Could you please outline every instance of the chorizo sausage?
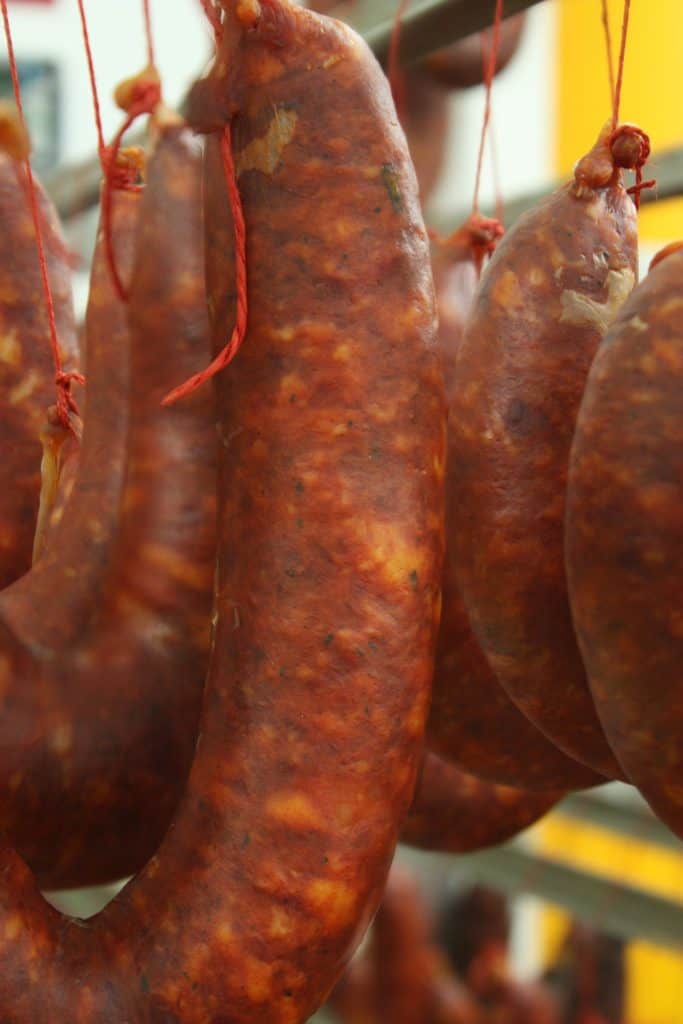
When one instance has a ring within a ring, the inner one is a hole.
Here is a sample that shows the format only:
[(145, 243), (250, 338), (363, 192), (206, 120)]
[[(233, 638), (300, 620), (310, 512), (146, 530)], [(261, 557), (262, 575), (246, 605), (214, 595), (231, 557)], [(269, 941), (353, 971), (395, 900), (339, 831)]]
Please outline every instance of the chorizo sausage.
[[(4, 485), (0, 490), (0, 589), (5, 587), (30, 569), (40, 494), (41, 432), (46, 411), (55, 398), (54, 371), (49, 344), (49, 329), (33, 222), (28, 199), (26, 173), (21, 163), (0, 151), (0, 217), (3, 229), (0, 235), (0, 392), (3, 396), (0, 424), (0, 448), (3, 460)], [(71, 290), (71, 275), (67, 253), (55, 212), (38, 181), (34, 177), (61, 353), (66, 367), (74, 369), (77, 347)]]
[[(417, 65), (399, 69), (400, 85), (400, 97), (397, 101), (397, 112), (407, 138), (410, 154), (417, 176), (423, 209), (439, 179), (443, 165), (449, 138), (449, 125), (450, 117), (448, 91), (427, 72), (424, 67)], [(321, 14), (330, 14), (334, 10), (334, 17), (344, 20), (348, 17), (353, 20), (353, 4), (315, 0), (307, 7)]]
[(577, 164), (574, 180), (525, 214), (503, 239), (486, 270), (459, 350), (452, 413), (453, 500), (456, 571), (473, 630), (502, 685), (522, 711), (562, 750), (608, 777), (622, 777), (622, 772), (604, 736), (590, 696), (571, 621), (564, 568), (563, 521), (569, 451), (578, 408), (592, 358), (611, 319), (632, 288), (636, 274), (636, 219), (634, 205), (623, 185), (613, 149), (622, 157), (625, 127), (613, 134), (606, 128), (592, 151)]
[[(472, 774), (492, 782), (537, 790), (580, 788), (599, 779), (591, 771), (564, 755), (518, 710), (499, 683), (472, 632), (456, 578), (455, 547), (456, 506), (453, 447), (455, 425), (449, 421), (446, 478), (446, 550), (442, 583), (442, 611), (438, 640), (431, 706), (426, 739), (431, 750)], [(450, 411), (456, 386), (456, 358), (465, 322), (474, 299), (482, 250), (495, 242), (496, 224), (474, 215), (444, 242), (432, 244), (432, 260), (439, 316), (439, 350)]]
[[(15, 1024), (45, 1019), (93, 1024), (243, 1024), (296, 1024), (307, 1019), (329, 991), (374, 913), (415, 783), (431, 681), (443, 539), (442, 493), (446, 408), (436, 359), (433, 288), (415, 178), (382, 73), (363, 42), (348, 29), (281, 0), (256, 5), (226, 1), (223, 40), (215, 69), (200, 91), (216, 123), (236, 112), (233, 142), (248, 238), (250, 326), (231, 369), (219, 379), (220, 473), (219, 553), (213, 646), (196, 756), (176, 819), (151, 862), (87, 928), (72, 927), (46, 906), (28, 869), (11, 849), (2, 851), (0, 934), (14, 939), (0, 944), (0, 1011)], [(232, 322), (232, 235), (218, 140), (208, 140), (206, 175), (209, 303), (218, 345)]]
[(567, 569), (574, 621), (598, 713), (610, 741), (630, 780), (641, 790), (657, 815), (683, 838), (683, 694), (679, 677), (683, 646), (680, 624), (680, 583), (682, 574), (683, 526), (681, 515), (683, 468), (683, 417), (680, 398), (683, 381), (683, 251), (677, 250), (658, 263), (624, 305), (599, 350), (590, 373), (579, 415), (571, 456), (567, 508)]
[(522, 831), (538, 820), (556, 804), (563, 794), (558, 792), (529, 792), (511, 787), (487, 783), (468, 774), (434, 754), (427, 752), (424, 757), (418, 783), (410, 810), (401, 833), (401, 841), (420, 848), (448, 852), (466, 852), (501, 843)]
[[(87, 353), (88, 386), (86, 394), (83, 437), (76, 480), (62, 518), (49, 535), (45, 553), (29, 572), (0, 594), (1, 705), (0, 726), (0, 826), (38, 872), (42, 884), (60, 884), (69, 878), (60, 865), (72, 857), (70, 828), (88, 830), (87, 818), (71, 818), (68, 799), (80, 796), (71, 790), (71, 761), (78, 718), (84, 713), (78, 679), (60, 668), (88, 631), (91, 617), (102, 601), (111, 553), (116, 539), (125, 474), (128, 423), (129, 353), (126, 311), (111, 288), (100, 234), (93, 263), (87, 319), (88, 348)], [(113, 237), (123, 267), (131, 263), (138, 196), (133, 192), (118, 192), (114, 195), (116, 216)], [(96, 758), (81, 780), (86, 787), (91, 779), (90, 799), (96, 808), (100, 786), (90, 773)], [(98, 721), (104, 696), (96, 676), (91, 715)], [(109, 751), (105, 717), (97, 741)], [(78, 746), (88, 758), (94, 751), (78, 737)]]
[[(185, 783), (194, 749), (208, 649), (215, 550), (216, 414), (209, 395), (198, 395), (171, 409), (162, 409), (160, 400), (175, 380), (196, 370), (208, 359), (209, 345), (203, 266), (200, 151), (186, 126), (170, 123), (160, 126), (142, 197), (117, 194), (118, 235), (125, 233), (123, 259), (131, 279), (128, 309), (110, 293), (106, 267), (96, 262), (89, 340), (106, 317), (109, 333), (118, 332), (110, 360), (130, 347), (130, 372), (121, 386), (129, 417), (128, 432), (119, 430), (110, 398), (109, 368), (96, 350), (87, 356), (101, 376), (90, 377), (83, 455), (75, 491), (51, 548), (57, 563), (36, 580), (26, 577), (22, 596), (9, 591), (0, 600), (0, 615), (11, 620), (26, 656), (40, 642), (50, 652), (24, 665), (23, 697), (15, 696), (0, 736), (2, 776), (16, 781), (2, 792), (2, 823), (44, 885), (63, 887), (111, 880), (137, 871), (153, 853), (166, 830)], [(66, 597), (73, 591), (67, 576), (73, 564), (63, 551), (72, 538), (82, 551), (79, 516), (89, 514), (94, 496), (91, 457), (105, 473), (116, 436), (123, 439), (117, 494), (110, 497), (109, 520), (97, 523), (105, 546), (97, 590), (90, 584), (79, 618), (54, 624), (48, 642), (41, 617), (17, 618), (17, 597), (35, 596), (38, 587), (48, 603), (58, 587)], [(32, 731), (33, 743), (5, 740), (18, 713)], [(106, 434), (100, 433), (100, 405), (105, 406)], [(99, 295), (107, 300), (99, 314)]]

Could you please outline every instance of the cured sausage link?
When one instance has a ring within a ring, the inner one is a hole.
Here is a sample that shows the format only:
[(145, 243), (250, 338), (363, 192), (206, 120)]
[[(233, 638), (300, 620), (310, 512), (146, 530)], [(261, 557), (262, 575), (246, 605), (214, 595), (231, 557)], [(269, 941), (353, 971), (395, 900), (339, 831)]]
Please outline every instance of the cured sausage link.
[(413, 802), (401, 833), (401, 841), (420, 848), (448, 852), (467, 852), (498, 844), (516, 835), (538, 820), (553, 807), (564, 794), (560, 792), (530, 792), (507, 786), (490, 784), (468, 774), (434, 754), (426, 752)]
[[(382, 72), (361, 40), (349, 30), (287, 3), (272, 0), (247, 31), (239, 19), (249, 13), (230, 4), (217, 68), (203, 90), (216, 89), (215, 110), (238, 111), (234, 146), (248, 234), (250, 319), (243, 347), (219, 383), (222, 479), (215, 635), (197, 753), (179, 812), (157, 855), (108, 908), (81, 929), (46, 909), (28, 872), (9, 850), (3, 856), (0, 935), (16, 937), (0, 946), (0, 1012), (14, 1024), (48, 1020), (94, 1024), (295, 1024), (306, 1020), (329, 991), (374, 913), (415, 783), (429, 695), (443, 543), (444, 400), (434, 352), (435, 314), (426, 237), (419, 210), (416, 182)], [(210, 140), (206, 175), (210, 306), (219, 345), (233, 326), (230, 225), (217, 141)]]
[[(0, 594), (0, 810), (0, 829), (38, 869), (42, 883), (66, 881), (65, 866), (74, 856), (78, 832), (90, 834), (86, 801), (97, 807), (98, 799), (92, 790), (101, 787), (97, 760), (89, 757), (99, 744), (100, 757), (111, 749), (104, 712), (103, 665), (99, 665), (90, 708), (80, 686), (71, 656), (103, 600), (110, 559), (115, 548), (125, 479), (130, 366), (126, 309), (113, 293), (104, 256), (104, 242), (100, 233), (93, 262), (86, 324), (88, 384), (85, 403), (84, 432), (76, 480), (62, 518), (49, 534), (49, 547), (30, 572)], [(139, 196), (133, 192), (114, 193), (114, 241), (123, 266), (130, 270)], [(100, 725), (100, 731), (83, 742), (81, 731), (87, 720)], [(80, 799), (79, 812), (71, 818), (69, 800)], [(87, 761), (86, 771), (74, 771), (79, 756)]]
[[(50, 352), (48, 322), (25, 171), (22, 164), (0, 152), (0, 287), (0, 393), (2, 414), (0, 418), (0, 449), (2, 456), (3, 485), (0, 489), (0, 590), (17, 579), (30, 568), (41, 484), (41, 434), (47, 408), (55, 401), (54, 369)], [(71, 290), (71, 275), (66, 247), (62, 239), (56, 214), (38, 181), (34, 179), (44, 236), (45, 250), (60, 345), (67, 369), (74, 369), (77, 346)]]
[(683, 415), (680, 408), (683, 381), (683, 251), (671, 252), (651, 269), (649, 275), (626, 302), (607, 335), (592, 366), (580, 412), (571, 457), (567, 507), (567, 569), (574, 621), (599, 716), (613, 747), (631, 781), (639, 788), (659, 817), (683, 839), (683, 692), (681, 686), (683, 639), (680, 622), (683, 569)]
[(618, 162), (638, 157), (640, 138), (623, 129), (603, 131), (594, 149), (578, 163), (573, 180), (523, 216), (500, 243), (484, 274), (458, 356), (455, 394), (451, 411), (457, 577), (474, 632), (501, 683), (524, 714), (563, 751), (607, 777), (624, 775), (604, 736), (591, 697), (571, 621), (564, 566), (564, 508), (570, 446), (590, 364), (607, 327), (636, 281), (637, 245), (635, 208), (623, 185)]
[[(98, 250), (89, 323), (91, 377), (83, 458), (76, 489), (41, 571), (27, 576), (19, 593), (11, 591), (0, 597), (0, 614), (13, 625), (23, 651), (23, 687), (10, 683), (11, 704), (0, 722), (0, 764), (4, 783), (2, 820), (8, 835), (48, 887), (109, 881), (138, 871), (160, 843), (182, 792), (193, 755), (208, 653), (215, 546), (216, 433), (214, 404), (208, 391), (170, 409), (161, 408), (161, 399), (172, 383), (202, 367), (210, 354), (203, 265), (200, 150), (187, 126), (170, 123), (158, 125), (144, 194), (115, 193), (114, 231), (127, 242), (118, 262), (131, 281), (128, 308), (112, 295), (108, 269)], [(17, 716), (33, 731), (30, 744), (14, 740)], [(49, 605), (46, 613), (27, 615), (27, 600)], [(79, 587), (82, 597), (80, 611), (73, 605)], [(94, 542), (83, 541), (94, 528)]]
[[(449, 448), (446, 473), (446, 550), (442, 582), (442, 611), (438, 637), (434, 680), (427, 734), (427, 747), (465, 771), (494, 783), (542, 791), (585, 787), (603, 779), (561, 752), (521, 712), (503, 689), (473, 634), (457, 580), (456, 533), (458, 519), (456, 425), (451, 418), (448, 434)], [(457, 385), (456, 364), (464, 326), (475, 296), (477, 281), (477, 247), (491, 241), (494, 225), (474, 216), (443, 242), (431, 246), (439, 316), (439, 350), (450, 409)]]

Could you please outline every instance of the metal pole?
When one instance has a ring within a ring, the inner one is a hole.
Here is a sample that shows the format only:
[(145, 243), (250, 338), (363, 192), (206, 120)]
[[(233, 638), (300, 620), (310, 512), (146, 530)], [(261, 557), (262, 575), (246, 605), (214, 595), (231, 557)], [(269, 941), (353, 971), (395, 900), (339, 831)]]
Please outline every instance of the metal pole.
[[(401, 19), (401, 63), (413, 63), (427, 56), (432, 52), (491, 25), (495, 6), (492, 0), (422, 0), (410, 6)], [(365, 34), (366, 40), (381, 63), (386, 59), (393, 26), (393, 17), (368, 30)], [(525, 10), (542, 0), (506, 0), (503, 14), (507, 17)]]

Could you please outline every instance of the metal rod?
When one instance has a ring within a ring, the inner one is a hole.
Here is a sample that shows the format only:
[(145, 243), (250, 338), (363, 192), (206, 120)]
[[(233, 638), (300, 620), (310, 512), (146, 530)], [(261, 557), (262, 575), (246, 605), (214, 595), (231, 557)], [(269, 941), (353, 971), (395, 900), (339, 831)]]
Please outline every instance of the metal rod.
[(631, 801), (607, 799), (598, 792), (586, 791), (569, 795), (557, 806), (554, 813), (559, 816), (568, 817), (578, 821), (623, 835), (634, 840), (681, 852), (681, 841), (663, 824), (655, 817), (643, 801)]
[(656, 944), (676, 949), (683, 947), (683, 904), (613, 880), (608, 875), (610, 864), (604, 864), (605, 876), (589, 874), (520, 846), (509, 845), (458, 857), (439, 854), (416, 855), (411, 851), (411, 862), (429, 872), (433, 871), (450, 880), (491, 885), (511, 895), (532, 894), (543, 900), (562, 906), (578, 917), (609, 933), (628, 939), (644, 939)]
[[(659, 154), (655, 153), (644, 169), (646, 177), (651, 175), (656, 178), (657, 184), (655, 188), (644, 190), (641, 194), (641, 203), (646, 204), (683, 196), (683, 146), (666, 150)], [(525, 212), (554, 190), (562, 185), (569, 178), (569, 174), (565, 180), (554, 182), (550, 182), (546, 188), (511, 199), (505, 203), (505, 222), (508, 227)], [(448, 215), (447, 220), (442, 211), (429, 221), (440, 231), (447, 232), (462, 223), (472, 210), (468, 208)], [(492, 207), (487, 212), (493, 215), (494, 211)]]
[[(420, 0), (407, 10), (401, 20), (401, 63), (410, 64), (420, 60), (436, 50), (487, 27), (492, 23), (495, 4), (488, 0)], [(393, 17), (364, 33), (366, 40), (381, 63), (386, 59), (393, 26)], [(505, 0), (503, 16), (507, 17), (525, 10), (542, 0)]]

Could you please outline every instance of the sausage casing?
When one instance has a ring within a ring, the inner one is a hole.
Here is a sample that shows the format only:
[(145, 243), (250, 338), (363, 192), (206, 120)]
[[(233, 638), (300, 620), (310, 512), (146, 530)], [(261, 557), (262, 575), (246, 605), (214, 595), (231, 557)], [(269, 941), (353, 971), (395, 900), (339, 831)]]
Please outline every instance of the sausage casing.
[[(234, 154), (246, 220), (250, 313), (247, 334), (232, 367), (219, 379), (220, 467), (219, 557), (212, 656), (195, 760), (178, 813), (155, 858), (86, 929), (68, 927), (45, 907), (30, 875), (11, 851), (3, 852), (0, 934), (16, 922), (21, 941), (0, 947), (0, 1010), (16, 1024), (47, 1018), (90, 1024), (228, 1024), (297, 1024), (307, 1019), (331, 988), (376, 909), (417, 773), (432, 674), (442, 553), (445, 405), (435, 352), (434, 297), (415, 178), (382, 72), (365, 46), (350, 30), (279, 0), (258, 6), (226, 4), (223, 42), (214, 73), (202, 86), (203, 104), (215, 93), (212, 116), (234, 119)], [(219, 143), (209, 139), (206, 177), (209, 299), (217, 345), (222, 346), (234, 320), (232, 238)], [(37, 961), (40, 982), (26, 985), (28, 972)]]
[[(25, 171), (21, 164), (0, 152), (0, 215), (2, 223), (0, 238), (0, 391), (3, 400), (0, 421), (3, 485), (0, 489), (0, 588), (6, 587), (30, 568), (40, 491), (41, 433), (47, 408), (55, 401), (54, 368), (50, 348), (47, 312)], [(34, 178), (59, 341), (65, 368), (74, 369), (77, 346), (68, 255), (55, 212), (38, 181)]]
[(630, 780), (640, 788), (655, 812), (683, 838), (683, 689), (680, 684), (683, 643), (680, 620), (680, 585), (683, 574), (683, 520), (681, 513), (683, 470), (683, 415), (680, 402), (683, 379), (683, 252), (677, 251), (659, 262), (622, 308), (600, 348), (590, 372), (572, 448), (567, 506), (567, 569), (574, 620), (595, 703), (605, 731)]
[(572, 624), (567, 593), (563, 552), (563, 525), (569, 452), (580, 402), (591, 361), (611, 319), (631, 290), (636, 278), (636, 214), (610, 149), (610, 132), (604, 132), (592, 152), (578, 163), (574, 180), (521, 217), (499, 245), (484, 274), (459, 352), (451, 417), (457, 573), (473, 629), (500, 682), (520, 708), (559, 748), (606, 776), (623, 774), (602, 732), (589, 691)]
[(457, 431), (452, 407), (456, 384), (457, 355), (478, 282), (476, 243), (484, 241), (490, 226), (474, 217), (444, 242), (431, 247), (439, 316), (439, 349), (450, 413), (446, 475), (446, 549), (442, 582), (442, 604), (430, 714), (427, 731), (427, 744), (434, 752), (469, 773), (492, 782), (537, 790), (569, 789), (588, 785), (599, 779), (584, 766), (564, 755), (525, 717), (502, 688), (472, 632), (457, 578), (456, 533), (458, 519), (457, 456), (454, 446)]

